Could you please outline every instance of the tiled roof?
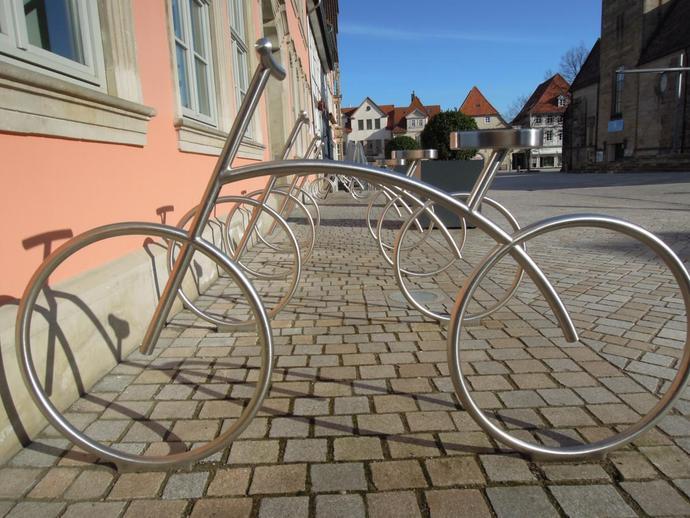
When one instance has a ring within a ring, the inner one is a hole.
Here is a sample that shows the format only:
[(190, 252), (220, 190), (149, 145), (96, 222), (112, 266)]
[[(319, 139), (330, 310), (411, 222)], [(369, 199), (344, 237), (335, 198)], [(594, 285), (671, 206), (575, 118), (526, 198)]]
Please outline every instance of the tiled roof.
[[(405, 133), (407, 130), (405, 117), (417, 109), (424, 113), (429, 119), (441, 112), (441, 105), (424, 105), (418, 97), (413, 93), (411, 99), (411, 103), (406, 107), (396, 107), (393, 105), (376, 105), (382, 112), (387, 114), (388, 118), (386, 129), (390, 130), (394, 133)], [(349, 117), (360, 107), (346, 107), (341, 109), (342, 114)], [(346, 124), (346, 131), (351, 128), (351, 124), (349, 120)]]
[(538, 86), (520, 112), (514, 119), (512, 124), (519, 124), (519, 121), (526, 116), (533, 113), (562, 113), (566, 111), (566, 106), (558, 107), (558, 97), (562, 95), (569, 96), (570, 85), (560, 74), (556, 74)]
[(638, 64), (643, 64), (668, 55), (674, 52), (690, 47), (690, 1), (686, 0), (675, 0), (665, 13), (664, 17), (643, 50)]
[(499, 113), (476, 86), (472, 88), (466, 97), (459, 111), (469, 116), (474, 117), (499, 116)]
[(599, 38), (592, 48), (571, 86), (571, 90), (576, 90), (598, 83), (600, 79), (600, 40)]

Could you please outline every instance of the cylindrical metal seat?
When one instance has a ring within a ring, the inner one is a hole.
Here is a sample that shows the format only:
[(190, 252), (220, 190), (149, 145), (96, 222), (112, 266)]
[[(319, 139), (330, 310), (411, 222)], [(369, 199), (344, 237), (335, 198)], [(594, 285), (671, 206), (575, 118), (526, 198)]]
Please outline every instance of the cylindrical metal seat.
[(374, 161), (374, 165), (381, 167), (393, 168), (394, 167), (405, 166), (408, 161), (402, 159), (391, 158), (393, 159), (378, 159)]
[(543, 144), (543, 130), (539, 129), (492, 129), (488, 130), (450, 132), (450, 148), (454, 150), (467, 149), (523, 149), (541, 147)]
[(396, 150), (392, 151), (391, 156), (392, 159), (417, 160), (433, 160), (438, 158), (438, 153), (436, 149), (418, 149), (414, 150)]

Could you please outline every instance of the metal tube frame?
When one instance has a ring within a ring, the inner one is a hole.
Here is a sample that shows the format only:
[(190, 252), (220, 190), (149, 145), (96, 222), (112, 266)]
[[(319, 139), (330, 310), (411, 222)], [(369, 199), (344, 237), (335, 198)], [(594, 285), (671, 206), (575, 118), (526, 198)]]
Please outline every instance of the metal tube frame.
[[(273, 59), (270, 41), (263, 39), (256, 44), (261, 60), (200, 203), (197, 207), (188, 232), (162, 225), (146, 223), (122, 223), (94, 229), (68, 241), (47, 258), (29, 282), (18, 308), (16, 335), (17, 353), (23, 378), (34, 400), (51, 423), (76, 444), (116, 463), (121, 469), (134, 468), (167, 467), (194, 461), (223, 448), (245, 428), (256, 414), (268, 390), (273, 362), (273, 351), (270, 324), (266, 310), (256, 291), (240, 269), (239, 265), (203, 239), (202, 234), (223, 185), (237, 181), (269, 176), (265, 193), (269, 193), (278, 179), (292, 175), (304, 176), (323, 174), (381, 185), (416, 199), (421, 212), (432, 203), (444, 207), (476, 227), (497, 243), (495, 249), (479, 264), (460, 290), (450, 321), (451, 326), (448, 336), (448, 357), (451, 376), (456, 391), (470, 413), (488, 433), (501, 442), (538, 458), (549, 459), (581, 459), (599, 455), (629, 442), (657, 422), (682, 393), (690, 377), (690, 335), (686, 339), (685, 349), (677, 375), (657, 405), (636, 425), (602, 441), (578, 447), (552, 448), (529, 444), (508, 434), (490, 421), (473, 401), (461, 371), (460, 336), (469, 301), (484, 277), (501, 258), (509, 255), (531, 279), (549, 305), (567, 342), (578, 341), (578, 335), (568, 311), (552, 284), (523, 246), (526, 241), (546, 232), (579, 226), (598, 227), (621, 232), (642, 242), (660, 257), (672, 273), (681, 290), (686, 311), (686, 328), (690, 330), (690, 277), (682, 262), (671, 249), (655, 236), (637, 226), (615, 218), (595, 215), (574, 215), (557, 217), (536, 223), (514, 234), (508, 234), (477, 210), (500, 164), (500, 150), (489, 162), (466, 203), (441, 190), (409, 177), (372, 167), (315, 160), (276, 161), (230, 169), (244, 133), (270, 75), (282, 80), (286, 72)], [(92, 243), (112, 237), (136, 234), (152, 235), (180, 243), (180, 251), (140, 347), (142, 353), (149, 353), (154, 346), (195, 252), (202, 252), (227, 271), (240, 287), (254, 313), (261, 343), (262, 365), (253, 397), (238, 420), (226, 431), (207, 445), (184, 453), (161, 457), (141, 457), (101, 445), (73, 427), (52, 404), (42, 387), (30, 351), (31, 314), (37, 299), (51, 273), (69, 256)], [(264, 210), (265, 195), (251, 213), (256, 225), (256, 212)], [(241, 244), (245, 247), (248, 239), (246, 231)]]

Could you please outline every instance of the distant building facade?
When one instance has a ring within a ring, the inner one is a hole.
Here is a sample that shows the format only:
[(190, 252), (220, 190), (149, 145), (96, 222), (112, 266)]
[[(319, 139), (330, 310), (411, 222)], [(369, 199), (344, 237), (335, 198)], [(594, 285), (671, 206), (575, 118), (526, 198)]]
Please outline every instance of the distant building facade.
[(690, 170), (690, 100), (685, 82), (690, 73), (615, 74), (621, 68), (658, 68), (678, 66), (682, 60), (687, 67), (690, 53), (690, 0), (603, 0), (601, 37), (573, 84), (573, 104), (566, 114), (565, 168), (569, 170)]
[(564, 114), (570, 102), (570, 85), (559, 73), (539, 85), (519, 113), (512, 122), (512, 126), (524, 128), (537, 128), (543, 130), (544, 138), (542, 147), (534, 149), (517, 151), (513, 153), (513, 168), (520, 169), (560, 169), (562, 165), (562, 151)]
[[(489, 129), (503, 129), (511, 127), (477, 87), (473, 86), (460, 107), (459, 111), (468, 116), (473, 118), (480, 130)], [(501, 165), (501, 169), (509, 169), (512, 164), (512, 152), (504, 161)], [(490, 154), (490, 150), (483, 150), (481, 149), (477, 152), (486, 160)]]
[(386, 144), (395, 137), (402, 136), (408, 136), (419, 141), (421, 133), (429, 120), (441, 111), (440, 105), (424, 105), (418, 97), (412, 91), (410, 104), (406, 107), (397, 107), (393, 105), (379, 105), (368, 97), (357, 107), (348, 107), (342, 108), (343, 123), (347, 141), (362, 142), (368, 159), (384, 158)]

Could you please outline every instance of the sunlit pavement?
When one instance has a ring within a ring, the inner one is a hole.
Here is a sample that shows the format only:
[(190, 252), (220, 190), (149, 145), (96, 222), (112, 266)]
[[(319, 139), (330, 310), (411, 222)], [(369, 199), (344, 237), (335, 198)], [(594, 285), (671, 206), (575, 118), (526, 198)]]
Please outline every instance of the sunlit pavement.
[[(574, 463), (535, 463), (502, 447), (481, 430), (458, 403), (447, 372), (445, 327), (420, 315), (401, 298), (388, 268), (362, 221), (366, 205), (338, 192), (327, 200), (321, 213), (324, 219), (312, 261), (305, 267), (300, 291), (273, 323), (276, 340), (276, 365), (271, 391), (261, 412), (239, 440), (220, 453), (183, 471), (121, 474), (73, 448), (50, 428), (0, 470), (0, 513), (15, 516), (256, 516), (263, 517), (570, 516), (690, 516), (690, 392), (686, 389), (674, 412), (630, 445), (601, 459)], [(648, 254), (616, 236), (576, 229), (528, 245), (528, 250), (561, 293), (581, 336), (579, 344), (566, 343), (545, 302), (527, 280), (509, 304), (480, 323), (468, 324), (461, 345), (465, 373), (478, 404), (516, 437), (553, 446), (599, 440), (630, 426), (649, 410), (674, 376), (683, 351), (686, 315), (673, 280)], [(134, 452), (161, 453), (212, 439), (238, 416), (236, 400), (245, 396), (256, 372), (258, 353), (253, 337), (216, 332), (185, 311), (169, 325), (153, 357), (130, 356), (69, 410), (72, 421), (92, 436)], [(544, 218), (573, 212), (604, 213), (630, 220), (660, 235), (686, 263), (690, 258), (690, 174), (568, 175), (557, 173), (501, 173), (489, 195), (511, 209), (523, 226)], [(455, 286), (483, 254), (490, 246), (476, 229), (468, 231), (466, 264), (415, 287), (451, 298), (438, 308), (450, 307)], [(224, 305), (223, 279), (204, 296), (208, 305)], [(442, 242), (436, 235), (431, 245), (442, 255)], [(485, 305), (498, 295), (487, 288)]]

